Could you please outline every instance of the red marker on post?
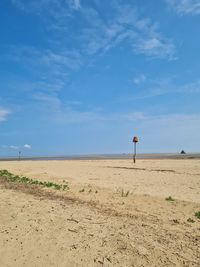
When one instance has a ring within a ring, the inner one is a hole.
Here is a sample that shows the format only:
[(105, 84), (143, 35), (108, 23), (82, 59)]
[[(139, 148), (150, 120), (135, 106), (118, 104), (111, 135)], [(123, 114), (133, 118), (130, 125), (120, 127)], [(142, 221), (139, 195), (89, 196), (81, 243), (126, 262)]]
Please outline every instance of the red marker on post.
[(133, 161), (135, 164), (136, 160), (136, 145), (138, 141), (138, 137), (136, 136), (133, 137), (134, 148)]

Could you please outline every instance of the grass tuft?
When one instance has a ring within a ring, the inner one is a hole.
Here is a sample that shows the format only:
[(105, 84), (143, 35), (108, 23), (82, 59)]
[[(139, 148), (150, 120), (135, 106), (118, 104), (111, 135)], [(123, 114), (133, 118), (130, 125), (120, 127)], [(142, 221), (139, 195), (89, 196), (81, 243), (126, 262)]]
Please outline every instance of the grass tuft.
[(175, 201), (175, 199), (174, 199), (170, 196), (164, 199), (167, 201)]
[(195, 215), (199, 220), (200, 218), (200, 211), (199, 211), (195, 213)]
[(196, 222), (192, 219), (190, 218), (189, 218), (188, 217), (187, 222), (192, 223)]
[(11, 173), (6, 170), (0, 170), (0, 178), (2, 178), (7, 179), (5, 180), (9, 182), (22, 183), (26, 184), (37, 185), (43, 187), (52, 188), (56, 190), (64, 190), (69, 189), (68, 185), (66, 184), (58, 184), (51, 182), (43, 182), (35, 179), (27, 178), (29, 177), (15, 175)]

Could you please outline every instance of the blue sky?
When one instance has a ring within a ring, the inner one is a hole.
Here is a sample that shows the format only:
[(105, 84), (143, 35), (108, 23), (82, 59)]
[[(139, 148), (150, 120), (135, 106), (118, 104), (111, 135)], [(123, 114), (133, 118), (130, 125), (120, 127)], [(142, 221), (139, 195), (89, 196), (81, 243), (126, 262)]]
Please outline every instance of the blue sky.
[(138, 135), (140, 140), (138, 148), (141, 153), (158, 152), (179, 152), (182, 148), (188, 152), (200, 152), (199, 136), (200, 128), (200, 62), (199, 58), (200, 36), (200, 0), (155, 0), (151, 1), (139, 0), (17, 0), (1, 0), (0, 6), (0, 155), (16, 155), (19, 149), (26, 155), (53, 155), (99, 153), (127, 153), (132, 151), (132, 135)]

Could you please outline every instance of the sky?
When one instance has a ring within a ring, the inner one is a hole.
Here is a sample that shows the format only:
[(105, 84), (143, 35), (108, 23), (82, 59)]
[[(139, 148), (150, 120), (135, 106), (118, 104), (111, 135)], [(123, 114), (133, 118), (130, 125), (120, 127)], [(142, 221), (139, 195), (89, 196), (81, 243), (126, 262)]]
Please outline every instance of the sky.
[(0, 0), (0, 156), (16, 156), (19, 150), (25, 155), (61, 155), (115, 153), (131, 153), (133, 149), (132, 139), (136, 134), (139, 138), (138, 153), (178, 153), (183, 149), (187, 152), (200, 152), (200, 59), (200, 4), (199, 0), (82, 0)]

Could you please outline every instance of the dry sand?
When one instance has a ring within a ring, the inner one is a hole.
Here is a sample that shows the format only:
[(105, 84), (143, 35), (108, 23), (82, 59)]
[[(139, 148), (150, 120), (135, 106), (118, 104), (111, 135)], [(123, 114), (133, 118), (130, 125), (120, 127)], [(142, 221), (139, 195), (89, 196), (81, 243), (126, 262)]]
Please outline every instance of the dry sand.
[[(194, 216), (195, 212), (200, 211), (200, 160), (187, 159), (185, 160), (138, 160), (135, 165), (129, 160), (85, 160), (63, 161), (38, 161), (0, 162), (0, 169), (6, 169), (15, 174), (22, 175), (32, 178), (59, 183), (68, 182), (70, 190), (61, 192), (22, 185), (9, 184), (0, 180), (0, 266), (84, 266), (196, 266), (200, 266), (200, 220)], [(176, 200), (171, 202), (164, 199), (170, 195)], [(129, 192), (127, 197), (122, 197), (122, 191)], [(188, 218), (192, 219), (195, 223), (187, 222)]]

